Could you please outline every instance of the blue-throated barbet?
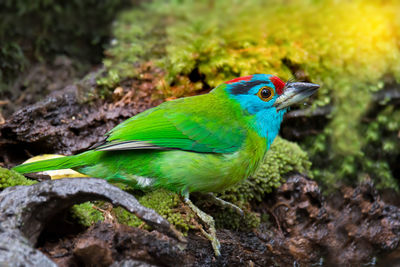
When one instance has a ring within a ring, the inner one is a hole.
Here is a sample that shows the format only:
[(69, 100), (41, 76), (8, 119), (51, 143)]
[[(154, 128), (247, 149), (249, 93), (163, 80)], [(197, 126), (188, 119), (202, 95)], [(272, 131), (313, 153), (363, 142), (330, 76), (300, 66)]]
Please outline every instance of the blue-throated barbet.
[(118, 125), (109, 132), (105, 143), (91, 150), (77, 155), (24, 164), (14, 168), (16, 172), (27, 173), (49, 170), (71, 168), (81, 173), (94, 177), (106, 179), (111, 182), (121, 182), (137, 187), (162, 187), (185, 195), (193, 191), (210, 192), (218, 192), (241, 181), (254, 173), (277, 135), (284, 115), (290, 105), (298, 102), (311, 95), (320, 87), (316, 84), (299, 82), (284, 82), (275, 76), (264, 74), (253, 75), (237, 78), (222, 84), (207, 94), (183, 98), (167, 102), (137, 115)]

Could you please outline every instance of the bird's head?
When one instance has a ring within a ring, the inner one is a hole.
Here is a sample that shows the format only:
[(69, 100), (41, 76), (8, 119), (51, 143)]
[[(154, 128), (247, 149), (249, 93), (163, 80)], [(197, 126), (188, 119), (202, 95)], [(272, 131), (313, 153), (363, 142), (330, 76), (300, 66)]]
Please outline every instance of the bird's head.
[(228, 97), (239, 103), (244, 113), (254, 119), (252, 124), (260, 135), (267, 138), (272, 141), (278, 133), (283, 117), (289, 106), (299, 102), (313, 94), (320, 87), (317, 84), (301, 82), (284, 82), (276, 76), (265, 74), (257, 74), (249, 76), (241, 77), (225, 82), (225, 86), (222, 86), (223, 90), (227, 93)]
[(288, 107), (303, 100), (313, 94), (320, 87), (317, 84), (301, 82), (283, 82), (282, 80), (275, 76), (267, 74), (256, 74), (253, 75), (241, 77), (225, 82), (226, 86), (225, 89), (229, 96), (239, 102), (242, 108), (251, 114), (255, 114), (266, 109), (270, 109), (276, 112), (282, 111), (286, 111)]

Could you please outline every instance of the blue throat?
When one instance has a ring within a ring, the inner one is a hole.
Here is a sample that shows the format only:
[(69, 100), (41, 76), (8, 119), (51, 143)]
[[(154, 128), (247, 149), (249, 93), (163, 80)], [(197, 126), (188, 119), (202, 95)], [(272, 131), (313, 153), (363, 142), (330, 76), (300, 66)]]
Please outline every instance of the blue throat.
[(267, 148), (269, 149), (271, 144), (279, 133), (280, 126), (283, 119), (283, 115), (286, 113), (286, 109), (278, 111), (274, 108), (270, 108), (257, 112), (254, 117), (254, 130), (262, 137), (266, 138), (267, 144)]

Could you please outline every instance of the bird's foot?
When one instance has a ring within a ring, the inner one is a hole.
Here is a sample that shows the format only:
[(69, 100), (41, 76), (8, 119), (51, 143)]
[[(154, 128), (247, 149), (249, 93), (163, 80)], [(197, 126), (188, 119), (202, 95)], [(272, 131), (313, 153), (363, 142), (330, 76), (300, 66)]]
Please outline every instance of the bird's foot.
[(195, 205), (192, 202), (188, 197), (185, 197), (184, 200), (185, 202), (193, 211), (208, 227), (208, 232), (201, 228), (200, 229), (205, 237), (210, 240), (215, 254), (216, 256), (220, 256), (221, 255), (220, 250), (220, 243), (216, 235), (216, 231), (214, 219), (209, 215), (202, 211)]
[(216, 196), (212, 193), (207, 193), (208, 198), (214, 203), (222, 207), (226, 207), (226, 208), (234, 210), (236, 213), (242, 216), (244, 216), (244, 214), (243, 210), (236, 205), (230, 202), (224, 200)]

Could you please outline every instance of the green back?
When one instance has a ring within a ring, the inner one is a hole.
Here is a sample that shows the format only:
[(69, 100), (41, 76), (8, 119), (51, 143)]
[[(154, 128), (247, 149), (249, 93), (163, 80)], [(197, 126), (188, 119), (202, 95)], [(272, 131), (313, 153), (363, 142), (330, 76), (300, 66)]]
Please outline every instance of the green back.
[(127, 120), (111, 130), (108, 134), (107, 143), (96, 150), (119, 150), (142, 149), (158, 149), (162, 148), (173, 149), (178, 149), (197, 152), (230, 153), (237, 151), (242, 145), (246, 136), (247, 126), (238, 104), (227, 97), (223, 90), (216, 90), (208, 94), (193, 97), (183, 98), (164, 103), (159, 106), (142, 113)]

